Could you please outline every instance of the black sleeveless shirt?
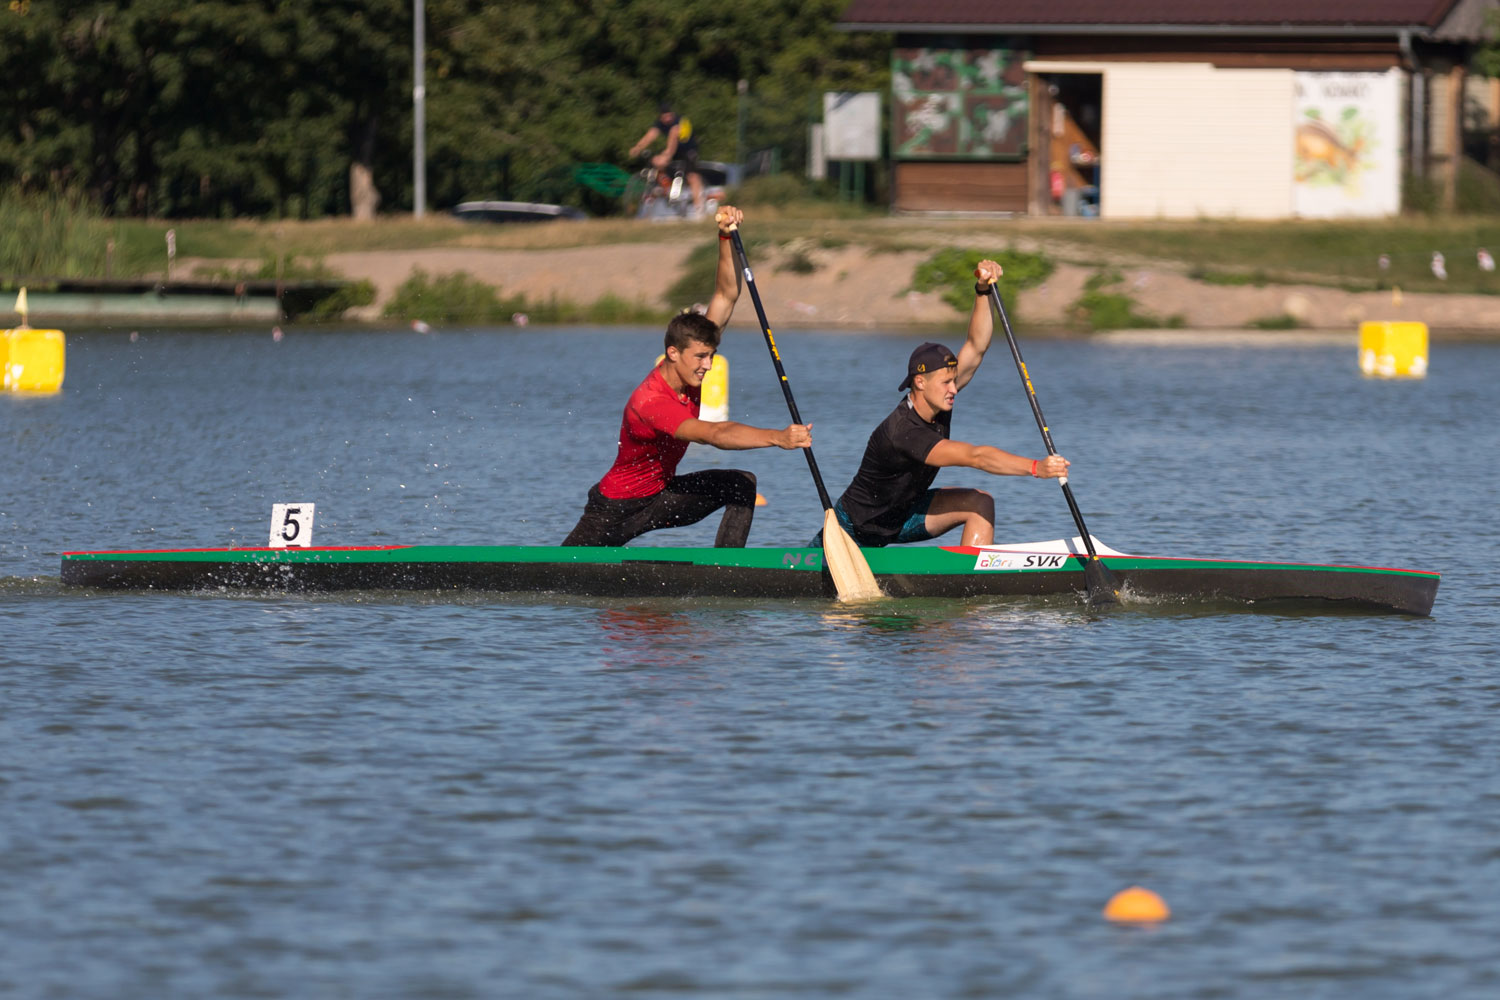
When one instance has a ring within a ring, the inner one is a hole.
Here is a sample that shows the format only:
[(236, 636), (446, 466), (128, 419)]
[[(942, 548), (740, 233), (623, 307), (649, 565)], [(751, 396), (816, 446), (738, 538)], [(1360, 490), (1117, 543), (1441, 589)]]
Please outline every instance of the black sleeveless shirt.
[(919, 416), (907, 396), (871, 434), (858, 473), (838, 501), (861, 535), (888, 544), (895, 541), (916, 502), (929, 490), (939, 470), (924, 463), (933, 446), (950, 437), (952, 411), (938, 412), (930, 423)]

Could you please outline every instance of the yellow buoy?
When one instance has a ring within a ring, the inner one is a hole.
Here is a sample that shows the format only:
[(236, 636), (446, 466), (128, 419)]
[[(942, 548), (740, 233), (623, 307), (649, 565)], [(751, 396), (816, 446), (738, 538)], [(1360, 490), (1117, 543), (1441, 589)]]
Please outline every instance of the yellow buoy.
[(1165, 921), (1170, 915), (1170, 911), (1163, 899), (1154, 892), (1138, 886), (1133, 886), (1118, 893), (1110, 899), (1103, 911), (1103, 915), (1110, 921), (1126, 923), (1154, 923)]
[(757, 493), (755, 497), (755, 506), (759, 507), (762, 506), (766, 506), (768, 502), (763, 494)]
[(1360, 324), (1359, 364), (1363, 374), (1384, 377), (1423, 377), (1428, 372), (1428, 329), (1425, 323), (1404, 321), (1397, 322), (1367, 321)]
[(65, 338), (62, 331), (53, 329), (18, 328), (0, 332), (4, 345), (0, 350), (0, 383), (4, 390), (47, 393), (60, 391), (65, 371)]
[(700, 419), (712, 421), (724, 421), (728, 420), (729, 364), (723, 354), (715, 354), (710, 369), (704, 378), (701, 389), (701, 398)]

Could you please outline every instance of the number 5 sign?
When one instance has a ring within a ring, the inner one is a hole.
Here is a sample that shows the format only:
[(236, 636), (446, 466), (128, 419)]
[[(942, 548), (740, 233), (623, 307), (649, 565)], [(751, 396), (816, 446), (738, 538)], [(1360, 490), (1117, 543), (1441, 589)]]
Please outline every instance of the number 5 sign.
[(310, 503), (273, 504), (269, 546), (273, 548), (298, 547), (309, 547), (311, 543), (315, 504)]

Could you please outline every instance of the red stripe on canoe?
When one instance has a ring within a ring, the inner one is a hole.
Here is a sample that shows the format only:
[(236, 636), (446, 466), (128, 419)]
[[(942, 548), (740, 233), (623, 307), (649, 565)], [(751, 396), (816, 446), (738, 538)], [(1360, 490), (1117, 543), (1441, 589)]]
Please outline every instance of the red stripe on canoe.
[(310, 552), (375, 551), (387, 551), (414, 547), (409, 545), (377, 545), (375, 546), (332, 546), (273, 548), (267, 547), (158, 549), (144, 550), (107, 550), (64, 552), (63, 556), (138, 555), (193, 553), (208, 553), (275, 552), (292, 550)]

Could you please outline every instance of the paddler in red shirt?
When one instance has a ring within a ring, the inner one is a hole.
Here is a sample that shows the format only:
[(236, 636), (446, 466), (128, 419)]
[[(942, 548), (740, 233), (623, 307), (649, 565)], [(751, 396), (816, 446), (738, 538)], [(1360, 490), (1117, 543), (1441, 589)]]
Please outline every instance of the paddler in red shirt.
[(757, 478), (749, 471), (718, 469), (676, 475), (676, 468), (689, 443), (696, 442), (731, 451), (776, 446), (788, 450), (810, 447), (810, 425), (793, 424), (781, 430), (755, 427), (731, 421), (700, 420), (700, 386), (713, 361), (724, 324), (728, 321), (741, 291), (729, 233), (744, 220), (742, 211), (726, 205), (715, 214), (719, 232), (719, 257), (715, 291), (704, 314), (683, 313), (670, 320), (664, 336), (665, 357), (634, 391), (624, 409), (616, 461), (602, 479), (589, 490), (585, 511), (563, 546), (621, 546), (647, 531), (696, 523), (722, 507), (724, 512), (715, 540), (715, 547), (744, 547), (753, 521)]

